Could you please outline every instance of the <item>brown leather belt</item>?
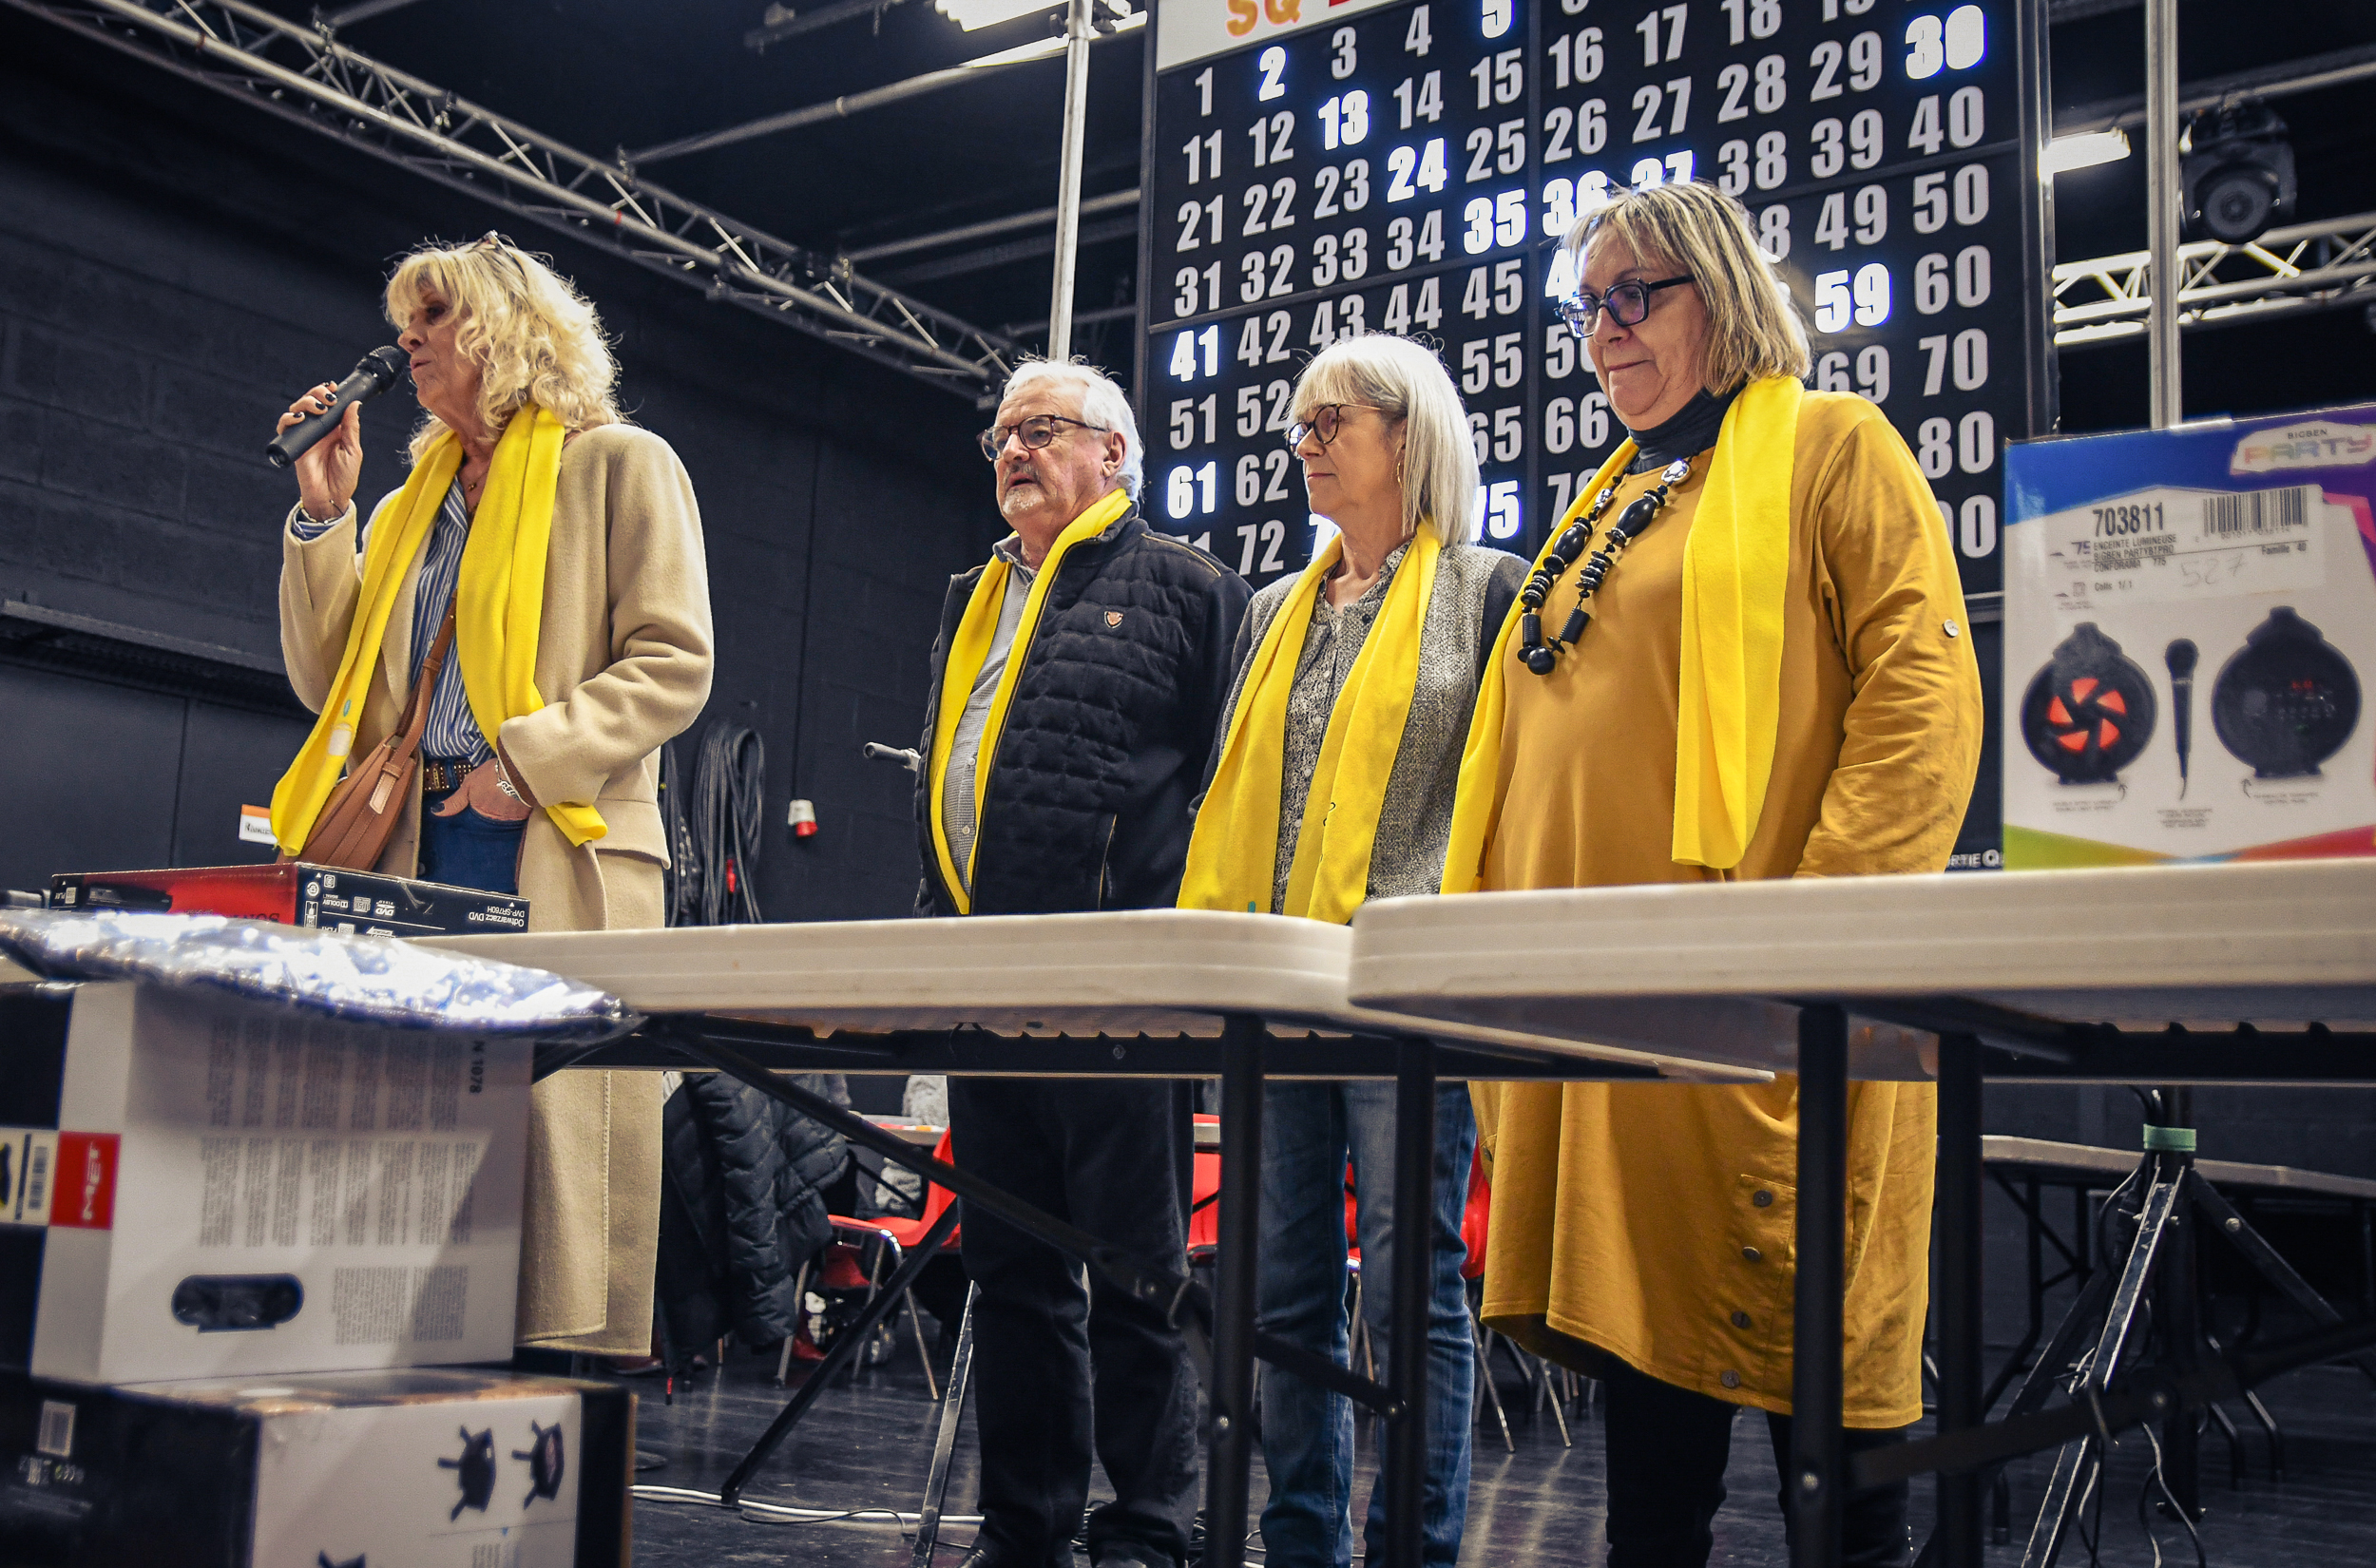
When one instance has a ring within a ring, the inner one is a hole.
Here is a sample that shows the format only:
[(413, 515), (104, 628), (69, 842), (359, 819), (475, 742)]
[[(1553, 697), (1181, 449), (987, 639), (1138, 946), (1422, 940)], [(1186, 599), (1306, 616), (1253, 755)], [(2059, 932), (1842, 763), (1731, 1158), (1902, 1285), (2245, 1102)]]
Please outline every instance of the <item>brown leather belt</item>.
[(423, 759), (422, 782), (424, 794), (442, 794), (459, 787), (476, 765), (465, 759)]

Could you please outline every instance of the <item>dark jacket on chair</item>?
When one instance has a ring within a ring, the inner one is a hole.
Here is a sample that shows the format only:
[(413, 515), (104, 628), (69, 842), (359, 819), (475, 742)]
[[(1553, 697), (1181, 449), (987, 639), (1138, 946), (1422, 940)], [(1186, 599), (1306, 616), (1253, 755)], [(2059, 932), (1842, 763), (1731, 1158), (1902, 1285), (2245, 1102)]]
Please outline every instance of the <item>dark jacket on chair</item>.
[[(793, 1289), (797, 1270), (831, 1238), (822, 1192), (845, 1172), (850, 1151), (840, 1135), (721, 1073), (692, 1073), (666, 1103), (663, 1115), (664, 1182), (658, 1275), (659, 1299), (668, 1343), (685, 1355), (710, 1345), (729, 1330), (744, 1346), (763, 1347), (782, 1340), (798, 1322)], [(838, 1075), (801, 1075), (793, 1080), (805, 1089), (846, 1103)]]

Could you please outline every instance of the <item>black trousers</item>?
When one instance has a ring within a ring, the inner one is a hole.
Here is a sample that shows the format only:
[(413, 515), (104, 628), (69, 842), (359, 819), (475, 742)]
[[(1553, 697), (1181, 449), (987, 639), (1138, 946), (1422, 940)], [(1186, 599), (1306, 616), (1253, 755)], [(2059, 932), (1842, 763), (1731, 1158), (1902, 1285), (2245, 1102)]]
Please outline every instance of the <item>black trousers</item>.
[[(1605, 1379), (1609, 1568), (1704, 1568), (1713, 1550), (1712, 1520), (1727, 1497), (1723, 1482), (1737, 1406), (1657, 1380), (1611, 1357)], [(1842, 1568), (1901, 1568), (1908, 1557), (1908, 1482), (1849, 1492), (1844, 1505)], [(1768, 1413), (1766, 1420), (1779, 1474), (1790, 1474), (1791, 1418)], [(1850, 1454), (1905, 1441), (1905, 1429), (1846, 1431), (1846, 1449)], [(1787, 1539), (1792, 1533), (1787, 1490), (1779, 1494)]]
[[(981, 1542), (997, 1545), (1021, 1564), (1068, 1568), (1088, 1491), (1093, 1449), (1119, 1495), (1088, 1522), (1092, 1562), (1103, 1543), (1128, 1539), (1184, 1562), (1198, 1494), (1196, 1375), (1181, 1336), (1154, 1307), (1136, 1301), (1092, 1272), (1085, 1292), (1074, 1262), (989, 1215), (968, 1213), (962, 1224), (962, 1257), (977, 1288), (974, 1374), (981, 1455)], [(1087, 1080), (1034, 1080), (951, 1078), (949, 1097), (955, 1163), (1102, 1240), (1175, 1271), (1184, 1270), (1186, 1197), (1193, 1147), (1185, 1088), (1169, 1082)]]

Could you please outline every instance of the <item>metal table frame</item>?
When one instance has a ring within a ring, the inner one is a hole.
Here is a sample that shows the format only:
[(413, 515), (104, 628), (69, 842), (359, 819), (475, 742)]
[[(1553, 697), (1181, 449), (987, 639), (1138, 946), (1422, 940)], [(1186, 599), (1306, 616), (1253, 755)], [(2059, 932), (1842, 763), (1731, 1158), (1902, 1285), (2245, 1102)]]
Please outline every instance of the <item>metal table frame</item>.
[[(1172, 1321), (1209, 1347), (1211, 1430), (1208, 1447), (1205, 1568), (1243, 1568), (1254, 1442), (1254, 1362), (1266, 1361), (1354, 1400), (1387, 1421), (1388, 1534), (1390, 1568), (1419, 1568), (1422, 1558), (1428, 1363), (1426, 1341), (1432, 1249), (1397, 1246), (1389, 1284), (1392, 1307), (1387, 1377), (1383, 1386), (1255, 1328), (1262, 1092), (1267, 1080), (1394, 1078), (1397, 1089), (1393, 1188), (1398, 1213), (1430, 1212), (1438, 1078), (1658, 1080), (1656, 1067), (1437, 1041), (1423, 1034), (1332, 1037), (1274, 1033), (1258, 1014), (1224, 1013), (1218, 1038), (1016, 1038), (959, 1030), (819, 1035), (806, 1028), (686, 1013), (655, 1017), (634, 1035), (611, 1044), (540, 1052), (538, 1076), (570, 1068), (643, 1069), (716, 1068), (743, 1081), (1093, 1268), (1140, 1299), (1162, 1304)], [(1064, 1223), (777, 1076), (791, 1070), (1050, 1077), (1219, 1077), (1222, 1103), (1217, 1289), (1210, 1294), (1178, 1264), (1142, 1258)], [(720, 1492), (729, 1507), (809, 1402), (796, 1395)], [(825, 1380), (814, 1373), (802, 1393)]]
[[(1655, 1050), (1764, 1007), (1795, 1010), (1799, 1084), (1792, 1449), (1785, 1476), (1800, 1568), (1837, 1563), (1843, 1498), (1849, 1489), (1936, 1470), (1942, 1497), (1930, 1561), (1964, 1568), (1981, 1563), (1983, 1478), (2007, 1458), (2141, 1421), (2164, 1422), (2293, 1366), (2361, 1353), (2376, 1341), (2376, 1325), (2345, 1324), (2201, 1365), (2149, 1368), (2060, 1406), (1988, 1425), (1982, 1388), (1981, 1286), (1982, 1103), (1985, 1079), (2146, 1084), (2376, 1081), (2376, 861), (2340, 860), (1558, 889), (1370, 903), (1357, 914), (1347, 996), (1356, 1005)], [(1843, 1457), (1842, 1414), (1846, 1142), (1851, 1015), (1937, 1036), (1939, 1437)], [(2120, 1027), (2096, 1019), (2255, 1020), (2285, 1027)], [(1566, 961), (1580, 950), (1597, 954), (1589, 969)]]

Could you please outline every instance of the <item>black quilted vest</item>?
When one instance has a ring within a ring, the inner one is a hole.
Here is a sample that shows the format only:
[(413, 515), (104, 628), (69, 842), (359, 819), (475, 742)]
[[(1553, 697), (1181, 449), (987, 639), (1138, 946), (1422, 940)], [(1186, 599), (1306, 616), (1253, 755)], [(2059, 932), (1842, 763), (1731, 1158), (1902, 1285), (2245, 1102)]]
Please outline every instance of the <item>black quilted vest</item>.
[[(986, 915), (1169, 907), (1176, 901), (1192, 823), (1190, 811), (1230, 683), (1235, 638), (1251, 592), (1244, 580), (1200, 549), (1151, 531), (1134, 509), (1102, 535), (1070, 550), (1050, 585), (1031, 644), (1009, 652), (1019, 665), (1014, 694), (992, 755), (980, 760), (987, 778), (975, 851), (972, 910)], [(916, 800), (922, 876), (919, 913), (955, 914), (931, 841), (929, 794), (934, 770), (929, 755), (949, 646), (984, 566), (951, 579), (933, 651)]]

